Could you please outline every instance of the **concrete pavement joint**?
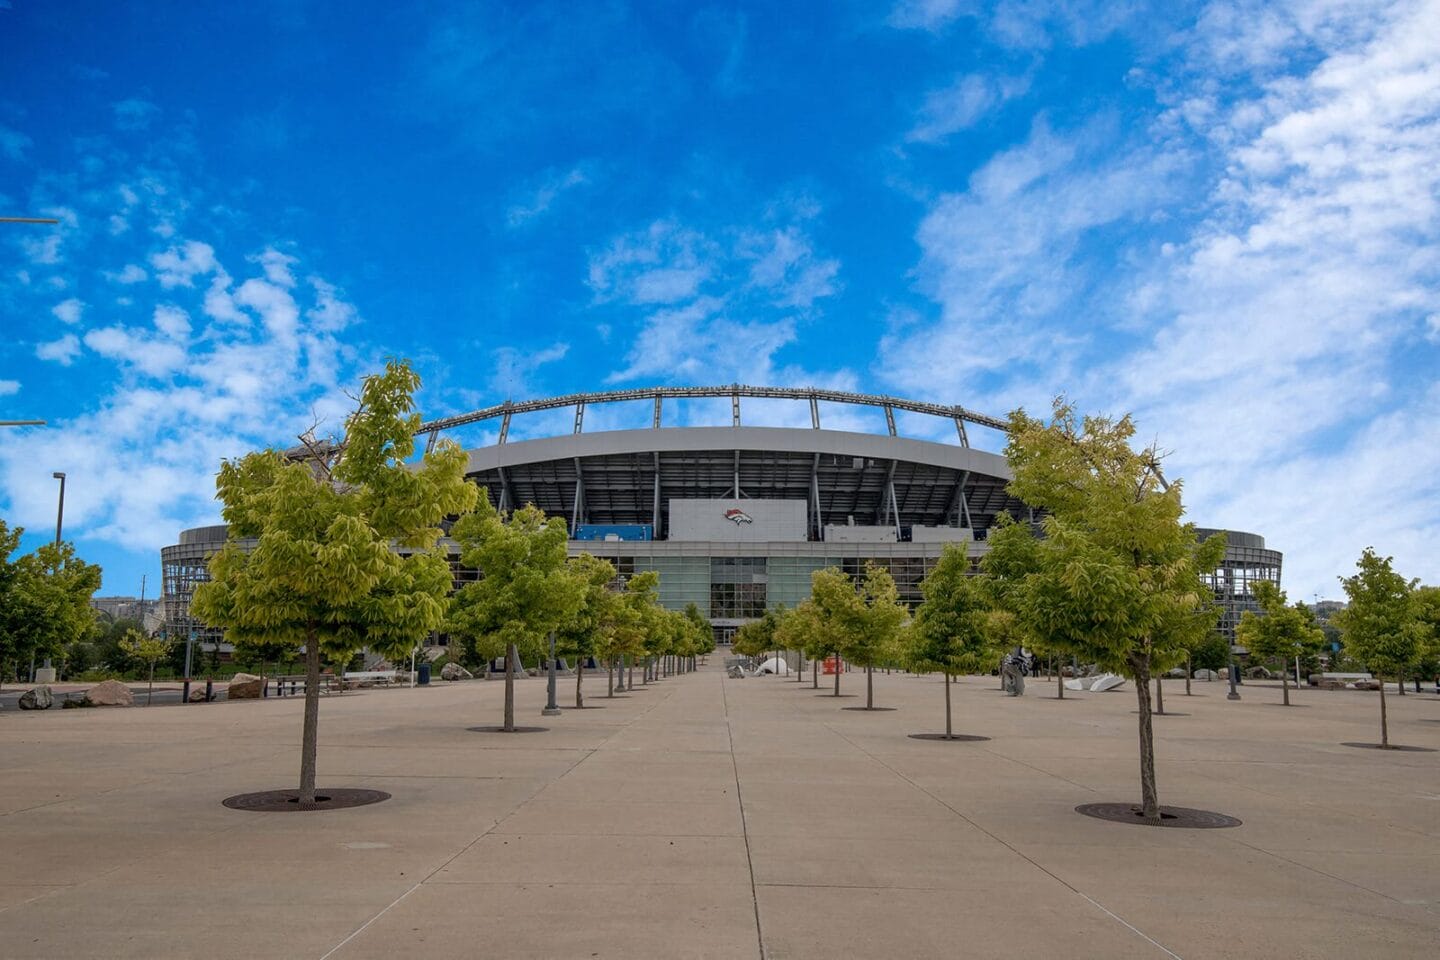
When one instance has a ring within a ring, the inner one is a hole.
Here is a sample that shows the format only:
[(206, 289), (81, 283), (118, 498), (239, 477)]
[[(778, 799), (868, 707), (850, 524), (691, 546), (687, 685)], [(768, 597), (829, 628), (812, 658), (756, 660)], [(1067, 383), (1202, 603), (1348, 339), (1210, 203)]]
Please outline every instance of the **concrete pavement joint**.
[(732, 766), (734, 775), (746, 854), (756, 926), (757, 944), (760, 960), (765, 959), (765, 948), (758, 903), (758, 893), (748, 831), (748, 822), (745, 811), (737, 762), (735, 758), (733, 727), (730, 720), (728, 701), (724, 679), (725, 675), (721, 674), (721, 692)]
[(1184, 960), (1180, 956), (1047, 868), (1004, 839), (993, 833), (943, 799), (937, 796), (904, 774), (870, 753), (840, 732), (827, 726), (827, 728), (864, 755), (936, 802), (948, 809), (967, 823), (1004, 846), (1039, 870), (1083, 899), (1174, 960)]

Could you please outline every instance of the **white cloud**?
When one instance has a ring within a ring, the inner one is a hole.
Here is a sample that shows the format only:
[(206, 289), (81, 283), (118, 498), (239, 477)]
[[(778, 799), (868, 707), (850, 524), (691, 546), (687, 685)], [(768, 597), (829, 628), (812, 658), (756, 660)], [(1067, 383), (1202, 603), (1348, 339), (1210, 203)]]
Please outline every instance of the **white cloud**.
[(70, 298), (63, 301), (52, 308), (53, 315), (67, 325), (73, 325), (79, 322), (86, 304), (76, 298)]
[(81, 345), (78, 337), (73, 334), (67, 334), (56, 340), (39, 344), (36, 348), (36, 356), (43, 360), (48, 360), (56, 362), (63, 366), (70, 366), (81, 352)]
[[(109, 325), (86, 333), (83, 342), (93, 352), (89, 410), (69, 420), (54, 420), (43, 436), (15, 435), (0, 450), (0, 509), (17, 523), (37, 527), (53, 516), (52, 469), (68, 471), (66, 527), (77, 535), (148, 552), (173, 541), (180, 528), (218, 521), (213, 477), (220, 461), (268, 445), (287, 445), (319, 415), (324, 419), (321, 430), (338, 430), (351, 403), (341, 385), (355, 386), (357, 354), (332, 336), (355, 312), (332, 285), (316, 276), (293, 294), (274, 282), (275, 261), (266, 264), (263, 254), (252, 261), (254, 276), (243, 276), (231, 308), (246, 322), (217, 324), (193, 339), (189, 336), (190, 317), (199, 315), (215, 291), (195, 284), (173, 283), (165, 302), (150, 303), (154, 326)], [(38, 350), (41, 356), (68, 364), (82, 351), (80, 338), (72, 334)], [(187, 276), (215, 273), (214, 284), (231, 282), (210, 246), (203, 244), (205, 265)], [(173, 260), (156, 266), (182, 276), (197, 258), (182, 249)], [(248, 322), (245, 312), (253, 310), (264, 322)]]
[(547, 212), (555, 201), (564, 193), (572, 189), (590, 183), (590, 178), (584, 165), (579, 165), (561, 174), (553, 174), (545, 178), (543, 182), (531, 192), (525, 200), (511, 205), (506, 212), (507, 223), (512, 228), (521, 226)]
[(217, 268), (213, 247), (205, 243), (191, 240), (150, 257), (151, 266), (156, 270), (158, 280), (165, 289), (193, 286), (194, 278), (215, 272)]
[[(1440, 580), (1440, 563), (1424, 545), (1440, 538), (1440, 451), (1427, 429), (1440, 402), (1431, 370), (1440, 369), (1434, 318), (1440, 310), (1440, 78), (1440, 1), (1379, 5), (1321, 2), (1256, 6), (1211, 4), (1184, 54), (1193, 73), (1162, 93), (1168, 104), (1141, 143), (1105, 126), (1058, 134), (1039, 124), (1026, 144), (998, 155), (971, 178), (968, 190), (937, 199), (921, 224), (919, 286), (938, 304), (939, 320), (901, 316), (883, 342), (880, 375), (891, 383), (999, 411), (1020, 403), (1043, 410), (1049, 393), (1067, 392), (1086, 409), (1135, 412), (1143, 434), (1173, 451), (1169, 472), (1185, 478), (1189, 514), (1200, 524), (1254, 530), (1286, 554), (1285, 579), (1294, 596), (1330, 594), (1366, 543), (1392, 554), (1409, 575)], [(1146, 221), (1181, 209), (1167, 200), (1172, 190), (1189, 200), (1188, 222), (1165, 225), (1163, 244)], [(1190, 162), (1208, 151), (1214, 168)]]
[(672, 220), (655, 221), (646, 230), (615, 238), (607, 249), (590, 257), (588, 284), (600, 300), (623, 299), (640, 304), (665, 304), (690, 299), (713, 273), (713, 260), (720, 254), (715, 245), (699, 232), (684, 228)]
[(7, 380), (0, 380), (0, 396), (12, 396), (18, 393), (22, 387), (20, 381), (5, 379)]
[(904, 29), (916, 28), (934, 31), (947, 25), (962, 16), (975, 14), (976, 6), (971, 0), (901, 0), (891, 11), (888, 21), (891, 26)]
[(916, 124), (906, 135), (907, 141), (927, 143), (941, 142), (956, 132), (972, 127), (983, 117), (1010, 100), (1024, 95), (1030, 87), (1030, 78), (972, 74), (959, 77), (950, 86), (928, 93), (918, 115)]
[(294, 287), (295, 279), (290, 269), (292, 265), (298, 262), (297, 258), (288, 255), (273, 248), (267, 248), (251, 260), (261, 264), (267, 280), (273, 284), (287, 288)]
[(808, 309), (816, 300), (836, 293), (840, 263), (837, 259), (816, 257), (810, 240), (798, 226), (791, 226), (766, 232), (752, 232), (742, 235), (737, 252), (743, 258), (754, 259), (750, 271), (750, 282), (772, 294), (775, 306)]
[(124, 285), (129, 285), (145, 281), (148, 277), (147, 272), (141, 267), (135, 264), (128, 264), (119, 271), (104, 271), (103, 276), (112, 282)]
[(490, 390), (493, 396), (517, 399), (533, 396), (536, 392), (531, 382), (532, 375), (541, 367), (561, 360), (569, 353), (569, 343), (556, 343), (538, 350), (522, 350), (511, 347), (502, 347), (492, 351), (494, 371), (490, 379)]
[(156, 306), (153, 315), (153, 321), (156, 328), (167, 337), (177, 340), (184, 340), (191, 331), (191, 327), (189, 315), (185, 310), (172, 304), (161, 304)]

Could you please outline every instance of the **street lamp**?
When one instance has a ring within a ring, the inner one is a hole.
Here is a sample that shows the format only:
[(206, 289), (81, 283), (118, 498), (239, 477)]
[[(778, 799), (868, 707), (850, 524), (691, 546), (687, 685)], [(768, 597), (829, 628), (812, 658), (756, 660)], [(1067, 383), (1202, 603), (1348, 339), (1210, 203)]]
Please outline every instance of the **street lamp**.
[(52, 477), (60, 481), (57, 514), (57, 522), (55, 540), (55, 545), (59, 547), (62, 537), (63, 513), (66, 473), (62, 472), (53, 472)]
[[(65, 481), (66, 476), (65, 472), (53, 472), (52, 477), (60, 480), (59, 497), (57, 511), (57, 522), (55, 540), (55, 547), (59, 547), (61, 543)], [(43, 683), (55, 683), (56, 676), (51, 657), (47, 657), (40, 671), (36, 672), (33, 667), (33, 657), (32, 661), (32, 682)]]

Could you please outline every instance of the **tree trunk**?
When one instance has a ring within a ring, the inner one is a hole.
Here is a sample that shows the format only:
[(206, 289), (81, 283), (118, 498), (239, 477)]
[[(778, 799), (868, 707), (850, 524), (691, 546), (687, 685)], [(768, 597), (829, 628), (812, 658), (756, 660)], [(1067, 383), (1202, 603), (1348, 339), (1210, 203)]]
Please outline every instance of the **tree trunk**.
[(946, 729), (945, 735), (947, 740), (953, 739), (952, 724), (951, 701), (951, 677), (947, 674), (943, 676), (945, 691)]
[(1192, 695), (1191, 690), (1191, 683), (1193, 671), (1191, 656), (1187, 651), (1186, 666), (1185, 695), (1188, 696)]
[(834, 657), (835, 662), (834, 685), (834, 691), (833, 696), (840, 697), (840, 683), (841, 665), (838, 655)]
[(1399, 695), (1403, 696), (1406, 695), (1404, 688), (1404, 681), (1403, 672), (1400, 672), (1397, 676), (1397, 688)]
[(1057, 699), (1064, 700), (1064, 693), (1065, 689), (1064, 685), (1063, 670), (1057, 668), (1056, 672), (1057, 686)]
[(1163, 701), (1163, 675), (1157, 675), (1155, 679), (1156, 687), (1156, 712), (1161, 715), (1165, 713)]
[[(633, 690), (633, 680), (634, 660), (632, 658), (629, 664), (629, 668), (627, 682), (627, 687)], [(622, 659), (622, 665), (623, 663), (623, 657)]]
[(582, 692), (582, 688), (584, 669), (584, 657), (578, 658), (576, 673), (575, 704), (576, 709), (583, 709), (584, 705)]
[(803, 682), (803, 650), (797, 649), (797, 659), (796, 680), (797, 684)]
[(812, 689), (818, 689), (818, 660), (812, 660)]
[(1139, 718), (1140, 768), (1142, 792), (1142, 815), (1147, 819), (1160, 820), (1154, 761), (1154, 749), (1149, 682), (1149, 658), (1132, 657), (1131, 663), (1134, 671)]
[(614, 698), (614, 663), (613, 658), (606, 660), (607, 672), (607, 698)]
[(315, 785), (317, 760), (320, 663), (320, 651), (317, 638), (313, 630), (307, 636), (305, 660), (306, 670), (306, 680), (302, 743), (301, 772), (298, 802), (301, 807), (313, 807), (315, 800)]
[(1382, 735), (1381, 742), (1381, 748), (1389, 749), (1388, 734), (1388, 723), (1387, 706), (1385, 696), (1383, 679), (1382, 678), (1379, 685), (1380, 693), (1381, 720)]
[(1282, 670), (1282, 688), (1283, 704), (1289, 707), (1290, 703), (1288, 681), (1288, 672)]
[(866, 709), (873, 709), (873, 666), (867, 664), (866, 669)]
[(513, 732), (515, 728), (514, 721), (514, 695), (515, 661), (518, 656), (518, 652), (514, 644), (508, 644), (506, 654), (504, 715), (502, 728), (503, 732)]

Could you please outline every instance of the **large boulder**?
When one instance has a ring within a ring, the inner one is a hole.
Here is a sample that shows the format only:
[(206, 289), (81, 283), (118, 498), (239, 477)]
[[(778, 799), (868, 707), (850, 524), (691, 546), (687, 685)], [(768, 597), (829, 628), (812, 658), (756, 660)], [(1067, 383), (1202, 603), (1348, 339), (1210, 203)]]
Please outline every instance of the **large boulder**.
[(1213, 670), (1201, 668), (1195, 671), (1193, 677), (1198, 680), (1215, 681), (1221, 679), (1221, 674)]
[(202, 685), (196, 685), (190, 691), (188, 697), (188, 702), (207, 702), (206, 688)]
[(449, 662), (441, 668), (440, 673), (441, 679), (447, 681), (456, 681), (473, 679), (473, 675), (460, 664), (453, 662)]
[(85, 701), (92, 706), (114, 706), (129, 707), (134, 705), (134, 696), (130, 689), (121, 682), (113, 679), (101, 682), (88, 690), (85, 695)]
[(21, 710), (42, 710), (51, 708), (55, 699), (48, 685), (40, 685), (21, 695), (17, 704)]
[(237, 673), (231, 679), (227, 689), (227, 699), (233, 700), (240, 699), (257, 699), (262, 697), (262, 682), (260, 677), (246, 673)]
[(1276, 679), (1277, 675), (1265, 667), (1260, 665), (1256, 665), (1248, 668), (1245, 672), (1246, 677), (1250, 679), (1269, 680)]

